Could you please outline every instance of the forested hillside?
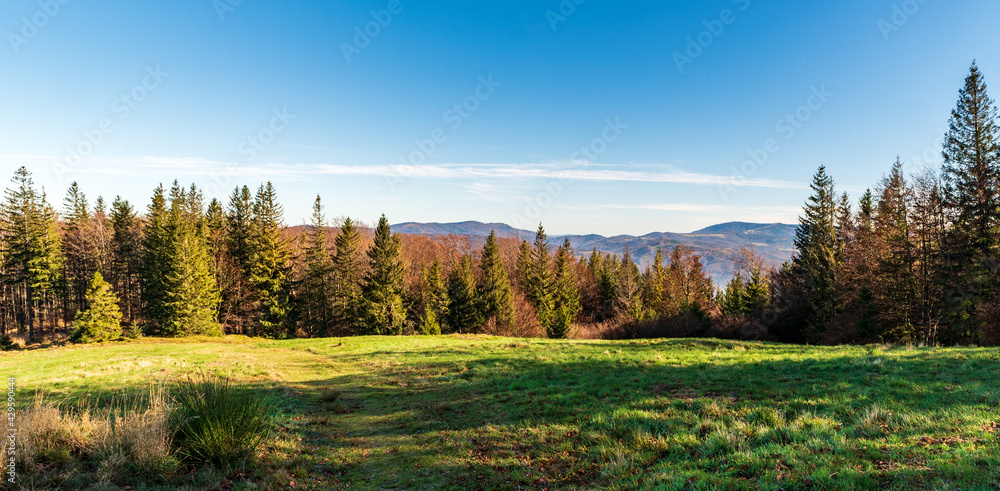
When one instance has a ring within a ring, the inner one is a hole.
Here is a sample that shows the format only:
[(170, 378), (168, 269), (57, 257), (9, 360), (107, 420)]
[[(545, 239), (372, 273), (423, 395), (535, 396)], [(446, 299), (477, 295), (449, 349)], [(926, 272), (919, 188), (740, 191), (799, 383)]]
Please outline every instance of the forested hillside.
[[(628, 248), (633, 259), (642, 267), (652, 264), (658, 249), (669, 250), (678, 245), (689, 246), (703, 258), (706, 270), (716, 284), (723, 285), (730, 280), (736, 271), (740, 247), (751, 248), (771, 265), (780, 265), (792, 257), (796, 226), (783, 224), (762, 224), (738, 222), (729, 222), (708, 227), (689, 233), (654, 232), (641, 236), (624, 235), (609, 237), (594, 234), (588, 235), (552, 235), (553, 240), (569, 239), (570, 243), (580, 256), (586, 258), (593, 249), (620, 255)], [(481, 245), (492, 230), (499, 237), (530, 238), (535, 233), (517, 229), (504, 224), (473, 222), (449, 223), (417, 223), (409, 222), (392, 226), (393, 230), (405, 234), (432, 236), (456, 235), (469, 237), (474, 244)]]

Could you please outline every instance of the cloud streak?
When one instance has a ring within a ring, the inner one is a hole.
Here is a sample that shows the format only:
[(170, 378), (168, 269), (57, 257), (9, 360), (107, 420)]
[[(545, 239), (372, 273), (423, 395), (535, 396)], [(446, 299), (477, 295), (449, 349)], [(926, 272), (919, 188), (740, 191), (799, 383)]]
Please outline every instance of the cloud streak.
[[(145, 157), (101, 157), (93, 159), (76, 172), (87, 173), (136, 175), (158, 170), (177, 172), (187, 175), (209, 175), (221, 169), (229, 169), (233, 176), (302, 179), (320, 175), (370, 177), (405, 177), (409, 179), (494, 181), (509, 180), (565, 179), (584, 182), (647, 182), (714, 186), (721, 185), (736, 185), (745, 187), (787, 189), (806, 189), (805, 183), (763, 178), (749, 178), (735, 184), (731, 176), (686, 171), (669, 166), (639, 165), (602, 165), (585, 162), (524, 163), (518, 164), (441, 164), (419, 165), (351, 165), (329, 164), (269, 164), (241, 165), (195, 157)], [(34, 155), (0, 154), (0, 162), (35, 162), (49, 160), (52, 156)]]

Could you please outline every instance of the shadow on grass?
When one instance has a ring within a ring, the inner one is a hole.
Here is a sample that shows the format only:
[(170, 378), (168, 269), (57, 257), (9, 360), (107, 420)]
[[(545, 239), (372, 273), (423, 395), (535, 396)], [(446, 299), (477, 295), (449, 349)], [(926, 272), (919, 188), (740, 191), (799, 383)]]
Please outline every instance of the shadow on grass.
[[(741, 486), (759, 478), (790, 488), (820, 485), (905, 487), (947, 483), (960, 486), (991, 486), (1000, 479), (1000, 455), (994, 431), (983, 426), (1000, 405), (1000, 391), (994, 379), (1000, 365), (987, 350), (950, 351), (856, 350), (857, 356), (824, 356), (838, 348), (796, 347), (708, 340), (679, 340), (642, 344), (588, 342), (575, 345), (511, 347), (504, 356), (467, 356), (471, 350), (439, 349), (407, 350), (404, 358), (395, 352), (327, 355), (342, 363), (363, 365), (377, 359), (406, 360), (394, 366), (369, 371), (365, 376), (342, 376), (306, 383), (317, 394), (333, 388), (344, 393), (337, 405), (324, 411), (322, 403), (311, 414), (323, 428), (312, 432), (318, 445), (332, 448), (330, 476), (380, 487), (426, 484), (498, 488), (524, 486), (694, 487)], [(688, 350), (710, 361), (658, 360), (656, 354), (675, 354)], [(712, 348), (723, 350), (718, 359), (712, 359)], [(740, 345), (747, 353), (728, 350)]]

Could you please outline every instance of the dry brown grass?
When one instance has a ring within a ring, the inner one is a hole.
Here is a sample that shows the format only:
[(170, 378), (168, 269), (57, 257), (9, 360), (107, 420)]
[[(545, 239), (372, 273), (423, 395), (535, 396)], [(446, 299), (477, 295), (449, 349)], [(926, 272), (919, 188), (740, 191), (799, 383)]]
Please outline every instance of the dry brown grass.
[(69, 461), (73, 456), (96, 464), (102, 481), (113, 482), (135, 473), (156, 475), (171, 471), (178, 463), (171, 447), (170, 404), (163, 384), (151, 384), (148, 393), (135, 396), (122, 396), (103, 408), (74, 410), (68, 407), (48, 403), (39, 397), (18, 415), (20, 428), (17, 455), (19, 464), (27, 468), (34, 468), (40, 465)]

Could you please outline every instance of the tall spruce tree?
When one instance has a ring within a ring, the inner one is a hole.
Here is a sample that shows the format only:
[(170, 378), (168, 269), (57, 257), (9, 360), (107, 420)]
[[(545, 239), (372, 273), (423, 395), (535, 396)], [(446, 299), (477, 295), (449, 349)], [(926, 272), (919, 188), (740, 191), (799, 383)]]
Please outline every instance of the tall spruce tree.
[(364, 313), (364, 328), (367, 333), (379, 335), (397, 335), (403, 332), (406, 315), (403, 305), (404, 277), (405, 270), (401, 258), (401, 240), (392, 233), (387, 219), (382, 215), (376, 228), (374, 242), (368, 252), (369, 270), (365, 278), (362, 293)]
[(313, 208), (312, 218), (305, 235), (304, 260), (304, 269), (299, 298), (300, 319), (304, 329), (310, 336), (318, 336), (329, 332), (334, 324), (333, 299), (333, 263), (330, 257), (327, 236), (327, 225), (320, 196), (317, 195)]
[(477, 293), (475, 276), (473, 270), (471, 260), (468, 256), (463, 256), (453, 269), (449, 277), (448, 288), (449, 307), (448, 312), (447, 333), (478, 333), (483, 323), (480, 307), (480, 301)]
[(171, 222), (164, 189), (161, 183), (155, 190), (147, 211), (143, 237), (142, 286), (142, 294), (147, 332), (157, 332), (168, 315), (165, 306), (167, 299), (167, 278), (171, 271), (172, 259), (175, 254)]
[(563, 244), (557, 251), (555, 265), (555, 273), (553, 281), (553, 311), (552, 320), (549, 325), (547, 333), (550, 338), (559, 339), (566, 338), (580, 310), (580, 295), (575, 261), (569, 240), (567, 237)]
[(837, 312), (837, 302), (835, 294), (835, 284), (839, 266), (838, 254), (839, 244), (836, 226), (836, 212), (834, 182), (821, 165), (813, 178), (811, 185), (813, 193), (808, 199), (794, 239), (795, 253), (793, 261), (797, 272), (803, 279), (811, 311), (809, 325), (811, 335), (814, 339), (820, 336)]
[(253, 196), (248, 186), (236, 187), (230, 195), (226, 211), (225, 253), (218, 257), (216, 272), (221, 292), (220, 319), (230, 332), (251, 334), (256, 327), (259, 317), (259, 297), (255, 288), (250, 282), (251, 275), (254, 229)]
[(334, 298), (333, 313), (337, 324), (338, 334), (360, 334), (364, 332), (364, 325), (362, 319), (362, 285), (364, 280), (365, 266), (362, 250), (362, 238), (360, 232), (354, 222), (348, 217), (343, 222), (335, 241), (336, 254), (333, 259), (334, 289)]
[(897, 159), (889, 175), (882, 179), (874, 226), (878, 254), (877, 271), (876, 303), (880, 310), (878, 333), (882, 341), (901, 342), (913, 342), (913, 310), (915, 305), (914, 250), (910, 227), (910, 206), (912, 191), (904, 177), (901, 162)]
[(67, 309), (66, 316), (72, 316), (72, 312), (84, 309), (86, 305), (85, 297), (93, 274), (96, 269), (92, 261), (92, 252), (89, 247), (88, 224), (92, 218), (86, 196), (79, 188), (76, 182), (72, 182), (63, 201), (64, 230), (63, 234), (64, 276), (67, 282), (68, 291), (72, 304), (72, 309)]
[(270, 181), (259, 187), (253, 205), (252, 234), (250, 240), (250, 269), (249, 282), (258, 298), (259, 321), (255, 331), (262, 337), (279, 338), (287, 336), (291, 331), (290, 317), (292, 305), (291, 292), (291, 254), (283, 235), (283, 210), (277, 199), (276, 190)]
[(515, 319), (515, 310), (513, 293), (506, 269), (503, 264), (498, 243), (494, 231), (490, 232), (482, 252), (481, 261), (482, 281), (479, 287), (479, 295), (481, 303), (481, 313), (485, 323), (493, 323), (497, 328), (507, 332), (514, 327)]
[(539, 224), (531, 253), (531, 265), (527, 274), (526, 296), (535, 308), (540, 326), (547, 331), (553, 321), (552, 288), (552, 275), (548, 241), (543, 226)]
[(203, 196), (193, 184), (187, 191), (175, 182), (170, 191), (170, 205), (166, 226), (171, 254), (165, 267), (165, 277), (163, 299), (163, 316), (159, 321), (160, 331), (169, 336), (208, 335), (221, 335), (222, 331), (217, 321), (217, 310), (220, 299), (212, 266), (205, 222)]
[(138, 320), (141, 313), (140, 290), (143, 253), (142, 248), (142, 222), (129, 202), (118, 197), (112, 202), (111, 217), (111, 224), (113, 232), (112, 244), (112, 282), (115, 293), (119, 299), (125, 321), (130, 326), (134, 325)]
[(974, 61), (952, 113), (942, 152), (943, 159), (944, 205), (950, 227), (946, 252), (953, 290), (949, 293), (948, 312), (952, 329), (948, 336), (950, 341), (972, 340), (983, 327), (974, 314), (987, 299), (992, 297), (998, 286), (998, 248), (1000, 244), (1000, 129), (997, 124), (998, 112), (993, 100), (989, 98), (984, 78)]
[(441, 334), (443, 330), (441, 325), (448, 319), (449, 305), (448, 292), (440, 261), (436, 259), (429, 267), (422, 267), (420, 292), (421, 296), (421, 311), (419, 333), (428, 335)]

